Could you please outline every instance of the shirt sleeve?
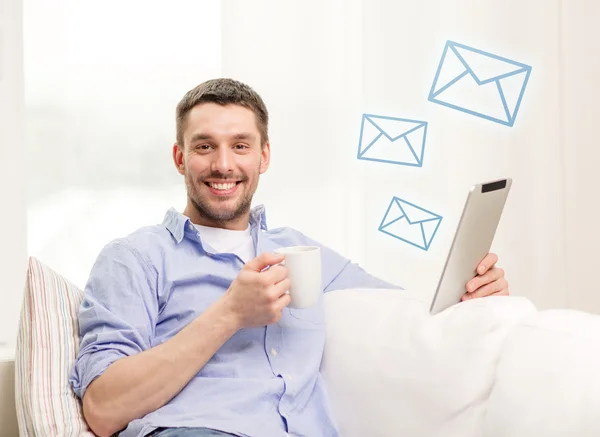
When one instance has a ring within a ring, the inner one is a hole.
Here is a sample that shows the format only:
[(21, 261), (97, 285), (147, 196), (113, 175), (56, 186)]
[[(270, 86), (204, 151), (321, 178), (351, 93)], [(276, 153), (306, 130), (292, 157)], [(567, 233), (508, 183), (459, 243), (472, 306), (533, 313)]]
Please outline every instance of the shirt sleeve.
[[(326, 287), (323, 292), (327, 292), (335, 290), (363, 288), (378, 289), (397, 289), (402, 290), (403, 288), (380, 279), (370, 274), (357, 264), (350, 261), (351, 260), (343, 259), (347, 262), (344, 263), (342, 268)], [(334, 253), (336, 255), (341, 257), (341, 255)]]
[(126, 240), (118, 240), (106, 246), (99, 255), (91, 271), (90, 276), (84, 291), (84, 298), (79, 310), (80, 348), (69, 380), (77, 396), (82, 398), (89, 384), (103, 373), (113, 363), (119, 359), (150, 349), (158, 312), (158, 305), (156, 295), (157, 273)]
[(290, 228), (283, 228), (282, 233), (286, 233), (286, 237), (291, 238), (291, 242), (286, 239), (285, 243), (304, 245), (318, 246), (321, 248), (322, 264), (322, 280), (324, 292), (343, 289), (369, 288), (376, 289), (403, 289), (402, 287), (389, 283), (370, 274), (357, 264), (346, 258), (330, 248), (310, 238), (298, 231)]

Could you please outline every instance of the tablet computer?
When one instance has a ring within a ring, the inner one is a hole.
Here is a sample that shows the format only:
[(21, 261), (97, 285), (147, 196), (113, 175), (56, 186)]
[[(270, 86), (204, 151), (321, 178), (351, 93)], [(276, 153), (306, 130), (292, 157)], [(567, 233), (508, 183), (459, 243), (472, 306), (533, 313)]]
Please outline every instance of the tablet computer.
[(461, 297), (465, 294), (467, 282), (477, 275), (476, 268), (490, 250), (502, 213), (506, 200), (512, 184), (512, 179), (508, 178), (474, 185), (469, 191), (455, 235), (440, 278), (430, 309), (430, 314), (436, 314), (460, 302)]

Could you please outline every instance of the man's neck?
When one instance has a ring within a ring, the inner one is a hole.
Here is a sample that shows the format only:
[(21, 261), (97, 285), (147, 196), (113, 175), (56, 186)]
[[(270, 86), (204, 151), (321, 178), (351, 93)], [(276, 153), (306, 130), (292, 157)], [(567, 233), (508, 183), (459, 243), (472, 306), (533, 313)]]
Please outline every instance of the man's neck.
[(250, 210), (241, 216), (233, 220), (225, 221), (217, 221), (211, 220), (201, 215), (194, 206), (188, 203), (183, 213), (185, 216), (189, 217), (192, 223), (204, 226), (224, 229), (233, 230), (244, 230), (248, 229)]

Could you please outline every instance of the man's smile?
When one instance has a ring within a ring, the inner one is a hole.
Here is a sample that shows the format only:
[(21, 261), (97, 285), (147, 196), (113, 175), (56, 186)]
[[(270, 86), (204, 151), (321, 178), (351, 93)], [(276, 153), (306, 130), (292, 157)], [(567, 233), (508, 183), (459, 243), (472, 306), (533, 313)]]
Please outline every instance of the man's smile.
[(210, 192), (218, 196), (223, 196), (230, 195), (236, 192), (237, 188), (241, 181), (228, 181), (216, 182), (208, 181), (203, 183), (208, 186)]

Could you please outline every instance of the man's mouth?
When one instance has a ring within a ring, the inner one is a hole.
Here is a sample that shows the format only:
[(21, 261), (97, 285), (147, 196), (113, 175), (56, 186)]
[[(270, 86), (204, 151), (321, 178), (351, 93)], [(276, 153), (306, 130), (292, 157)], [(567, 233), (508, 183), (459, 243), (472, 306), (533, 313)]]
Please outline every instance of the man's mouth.
[(238, 182), (218, 183), (208, 182), (207, 184), (211, 187), (215, 189), (222, 190), (228, 190), (234, 187), (237, 183)]
[(241, 181), (230, 181), (226, 182), (204, 182), (209, 187), (211, 192), (218, 195), (228, 195), (233, 193), (236, 191), (237, 187)]

